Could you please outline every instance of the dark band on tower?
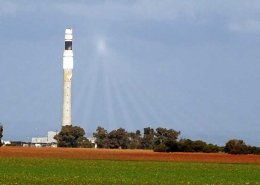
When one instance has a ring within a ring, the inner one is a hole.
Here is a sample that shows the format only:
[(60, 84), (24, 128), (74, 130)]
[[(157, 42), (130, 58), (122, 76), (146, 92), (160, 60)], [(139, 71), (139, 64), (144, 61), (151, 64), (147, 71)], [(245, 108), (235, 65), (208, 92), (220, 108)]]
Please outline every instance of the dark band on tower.
[(72, 50), (72, 41), (65, 41), (65, 50)]

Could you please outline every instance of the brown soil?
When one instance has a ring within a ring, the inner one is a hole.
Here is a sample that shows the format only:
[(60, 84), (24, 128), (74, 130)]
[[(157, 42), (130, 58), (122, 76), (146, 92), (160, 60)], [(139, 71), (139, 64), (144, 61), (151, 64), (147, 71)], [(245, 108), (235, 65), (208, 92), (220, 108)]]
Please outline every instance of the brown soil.
[(51, 158), (59, 158), (82, 159), (95, 159), (118, 160), (139, 160), (162, 161), (190, 162), (203, 162), (226, 163), (253, 163), (260, 164), (260, 155), (232, 155), (221, 153), (214, 154), (198, 153), (158, 153), (148, 150), (123, 150), (101, 149), (95, 149), (73, 148), (44, 148), (10, 147), (0, 147), (0, 157), (28, 157)]

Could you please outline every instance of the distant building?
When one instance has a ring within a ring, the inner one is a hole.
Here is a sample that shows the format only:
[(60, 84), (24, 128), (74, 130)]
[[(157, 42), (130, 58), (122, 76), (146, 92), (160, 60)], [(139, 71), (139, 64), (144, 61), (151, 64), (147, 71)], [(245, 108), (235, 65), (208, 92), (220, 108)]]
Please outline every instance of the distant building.
[(94, 148), (97, 148), (96, 138), (94, 137), (90, 137), (86, 138), (94, 145)]
[(24, 145), (25, 144), (29, 144), (27, 142), (21, 141), (4, 141), (4, 146), (19, 146), (17, 147), (21, 146), (20, 147)]
[(48, 136), (42, 137), (33, 137), (31, 141), (32, 145), (37, 146), (35, 147), (48, 146), (57, 146), (57, 142), (54, 138), (55, 135), (57, 135), (57, 132), (53, 131), (49, 131), (47, 135)]
[(4, 145), (11, 145), (11, 141), (2, 141)]

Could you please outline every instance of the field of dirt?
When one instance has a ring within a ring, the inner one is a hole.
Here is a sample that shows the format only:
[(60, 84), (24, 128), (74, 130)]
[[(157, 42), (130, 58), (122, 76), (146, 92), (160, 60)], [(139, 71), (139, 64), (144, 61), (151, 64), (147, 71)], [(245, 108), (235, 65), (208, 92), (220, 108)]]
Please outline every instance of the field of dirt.
[(198, 153), (158, 153), (148, 150), (125, 150), (103, 149), (95, 149), (73, 148), (40, 148), (18, 147), (0, 147), (0, 157), (19, 157), (54, 158), (58, 158), (81, 159), (95, 159), (118, 160), (136, 160), (165, 161), (188, 162), (203, 162), (226, 163), (255, 163), (260, 164), (260, 155), (232, 155), (221, 153), (214, 154)]

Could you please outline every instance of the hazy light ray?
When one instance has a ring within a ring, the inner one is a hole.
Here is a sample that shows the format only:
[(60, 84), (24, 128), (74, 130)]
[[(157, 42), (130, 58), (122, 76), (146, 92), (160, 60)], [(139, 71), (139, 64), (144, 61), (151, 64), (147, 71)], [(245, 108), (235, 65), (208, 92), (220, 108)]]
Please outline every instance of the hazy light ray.
[[(159, 118), (161, 117), (157, 116), (157, 112), (153, 109), (153, 106), (151, 101), (148, 101), (151, 103), (149, 103), (144, 99), (148, 99), (146, 98), (148, 97), (144, 96), (145, 89), (142, 88), (142, 86), (137, 86), (136, 83), (138, 83), (138, 79), (137, 79), (133, 76), (137, 76), (138, 75), (134, 75), (132, 71), (131, 73), (129, 72), (134, 70), (131, 70), (131, 66), (129, 64), (127, 67), (126, 74), (128, 77), (124, 84), (127, 84), (127, 88), (128, 87), (134, 91), (135, 93), (133, 97), (136, 101), (140, 103), (140, 107), (142, 107), (144, 112), (147, 114), (150, 119), (150, 120), (154, 120), (153, 123), (159, 123), (161, 119)], [(151, 124), (150, 122), (149, 124)]]
[[(153, 114), (158, 116), (153, 116), (157, 124), (161, 124), (165, 121), (163, 120), (164, 116), (162, 115), (165, 115), (167, 111), (161, 104), (158, 98), (155, 98), (150, 92), (146, 90), (141, 88), (142, 87), (140, 83), (139, 85), (139, 82), (133, 78), (131, 81), (129, 79), (129, 86), (131, 86), (135, 89), (140, 89), (142, 90), (139, 95), (139, 99), (145, 99), (142, 97), (144, 97), (149, 100), (145, 101), (144, 102), (145, 106), (149, 107), (149, 109)], [(147, 102), (149, 101), (150, 103)]]
[(137, 115), (139, 118), (139, 122), (142, 124), (147, 124), (148, 120), (149, 120), (148, 115), (145, 110), (145, 109), (140, 108), (142, 107), (139, 101), (135, 98), (134, 93), (130, 93), (134, 91), (132, 91), (131, 87), (129, 88), (127, 81), (122, 82), (119, 77), (118, 79), (117, 77), (118, 83), (118, 84), (122, 90), (123, 91), (124, 91), (126, 96), (125, 99), (126, 101), (128, 98), (128, 101), (133, 108), (137, 114)]
[[(149, 105), (151, 105), (150, 108), (151, 112), (152, 112), (159, 116), (157, 116), (157, 122), (158, 120), (160, 121), (156, 123), (159, 124), (166, 124), (168, 123), (163, 123), (164, 121), (164, 117), (162, 116), (171, 115), (166, 117), (171, 120), (174, 124), (175, 122), (177, 126), (178, 124), (173, 116), (174, 114), (168, 111), (170, 110), (166, 109), (165, 110), (165, 106), (163, 106), (161, 101), (157, 101), (159, 100), (153, 96), (151, 92), (144, 90), (141, 92), (143, 93), (143, 97), (145, 97), (151, 101), (148, 101), (153, 103)], [(181, 108), (179, 105), (178, 107), (173, 104), (170, 105), (173, 106), (174, 106), (176, 111), (176, 115), (178, 115), (181, 120), (181, 122), (190, 122), (193, 126), (194, 124), (194, 116), (182, 107), (182, 110), (180, 110)], [(140, 89), (141, 86), (138, 81), (134, 84), (134, 85), (136, 89)], [(159, 115), (160, 113), (161, 115), (160, 117)], [(147, 103), (146, 104), (147, 106)], [(159, 111), (159, 114), (158, 113)]]
[[(146, 112), (147, 116), (148, 115), (150, 122), (151, 123), (143, 123), (145, 124), (149, 124), (149, 126), (153, 126), (151, 125), (160, 123), (160, 117), (158, 116), (158, 112), (155, 111), (153, 107), (153, 102), (149, 100), (147, 98), (149, 97), (146, 97), (144, 91), (146, 91), (142, 88), (143, 87), (139, 88), (130, 82), (129, 82), (128, 86), (132, 86), (130, 87), (136, 92), (134, 96), (134, 97), (138, 103), (139, 102), (141, 107), (142, 107), (144, 111), (142, 112)], [(147, 102), (149, 101), (149, 103)]]
[[(128, 127), (133, 125), (131, 122), (131, 116), (135, 113), (128, 110), (135, 111), (140, 119), (138, 120), (144, 124), (165, 124), (164, 122), (165, 116), (170, 119), (174, 124), (178, 118), (182, 122), (184, 120), (188, 121), (190, 116), (183, 112), (186, 111), (176, 111), (180, 109), (178, 108), (176, 109), (174, 118), (172, 117), (173, 113), (168, 111), (156, 97), (150, 92), (142, 88), (142, 86), (137, 78), (138, 76), (133, 74), (131, 67), (128, 63), (121, 63), (116, 60), (111, 60), (111, 55), (104, 56), (101, 51), (109, 51), (108, 47), (106, 43), (100, 41), (98, 49), (99, 49), (98, 54), (100, 55), (97, 60), (98, 61), (94, 60), (93, 65), (97, 70), (90, 70), (93, 75), (91, 75), (96, 81), (91, 80), (91, 93), (87, 89), (88, 95), (87, 106), (88, 114), (90, 115), (94, 100), (95, 95), (96, 87), (94, 87), (97, 80), (97, 76), (99, 76), (98, 70), (101, 70), (103, 75), (102, 80), (104, 91), (105, 101), (107, 113), (107, 117), (108, 123), (116, 124), (117, 117), (115, 114), (114, 107), (112, 104), (112, 98), (111, 93), (113, 90), (123, 116), (124, 122)], [(122, 68), (128, 78), (121, 78), (119, 73), (116, 71), (118, 68)], [(130, 109), (131, 105), (134, 109)], [(116, 56), (117, 59), (120, 56)], [(128, 123), (132, 125), (126, 124)]]
[[(176, 127), (177, 127), (181, 130), (182, 130), (181, 123), (189, 123), (189, 127), (188, 128), (192, 129), (192, 126), (198, 125), (193, 122), (197, 119), (197, 124), (198, 123), (202, 122), (196, 116), (188, 111), (182, 106), (179, 103), (177, 107), (174, 103), (170, 105), (176, 108), (174, 113), (171, 112), (163, 106), (163, 103), (156, 98), (154, 96), (152, 93), (142, 88), (139, 81), (134, 78), (138, 75), (133, 75), (133, 74), (130, 69), (125, 71), (127, 76), (130, 78), (127, 78), (123, 83), (121, 79), (122, 78), (117, 78), (120, 82), (119, 84), (120, 88), (125, 88), (124, 92), (139, 92), (134, 94), (132, 93), (128, 93), (136, 103), (134, 103), (136, 108), (140, 109), (141, 114), (145, 115), (146, 114), (150, 119), (151, 120), (156, 120), (148, 124), (152, 124), (148, 126), (152, 126), (154, 124), (165, 124), (167, 125), (164, 120), (165, 120), (164, 116), (168, 115), (166, 121), (168, 118), (173, 124), (176, 123)], [(203, 131), (203, 128), (201, 128), (201, 131)], [(147, 124), (148, 123), (141, 123), (143, 124)], [(147, 100), (145, 102), (145, 99), (149, 99)], [(146, 102), (149, 101), (150, 103)], [(159, 125), (162, 126), (164, 125)]]
[(104, 100), (106, 113), (106, 124), (108, 124), (108, 127), (115, 127), (116, 119), (117, 121), (116, 117), (113, 102), (112, 92), (114, 87), (111, 83), (113, 75), (113, 71), (111, 67), (113, 64), (111, 52), (112, 52), (108, 45), (108, 44), (104, 36), (98, 36), (96, 40), (95, 41), (97, 54), (99, 58), (100, 65), (102, 66), (102, 71), (103, 75), (102, 82), (102, 86), (104, 90), (103, 92), (104, 96)]
[(105, 75), (103, 75), (104, 85), (104, 92), (106, 104), (107, 113), (108, 121), (108, 125), (110, 128), (111, 123), (115, 123), (115, 113), (111, 99), (112, 99), (111, 92), (111, 76), (109, 66), (105, 63), (103, 63), (103, 70)]
[(99, 76), (98, 76), (100, 69), (99, 62), (96, 62), (96, 59), (93, 59), (91, 67), (89, 71), (89, 79), (88, 81), (90, 82), (89, 85), (84, 86), (87, 88), (85, 90), (86, 94), (83, 98), (83, 102), (85, 102), (84, 112), (82, 116), (84, 121), (91, 120), (90, 118), (93, 111), (95, 97), (97, 89), (97, 83)]
[[(74, 88), (75, 86), (73, 82), (74, 80), (74, 78), (82, 78), (80, 79), (84, 78), (84, 75), (80, 75), (77, 77), (73, 76), (72, 79), (72, 92), (73, 90), (72, 99), (73, 97), (72, 103), (73, 107), (72, 108), (74, 114), (72, 114), (72, 120), (73, 124), (75, 120), (76, 119), (74, 115), (75, 114), (81, 110), (86, 108), (85, 95), (88, 94), (88, 90), (87, 92), (88, 87), (88, 83), (82, 83), (79, 85), (77, 90)], [(86, 74), (89, 74), (89, 69), (92, 68), (92, 65), (88, 65), (86, 68)], [(82, 119), (80, 119), (78, 120), (82, 122)], [(77, 123), (75, 124), (79, 124), (81, 123)], [(80, 114), (79, 119), (81, 116)], [(82, 80), (81, 82), (83, 82)], [(87, 78), (88, 80), (88, 77)]]
[(149, 119), (147, 115), (144, 110), (142, 110), (140, 105), (138, 101), (135, 98), (135, 97), (132, 92), (129, 88), (125, 88), (128, 86), (125, 84), (120, 83), (120, 87), (124, 90), (126, 97), (126, 101), (127, 99), (129, 103), (132, 107), (136, 113), (139, 118), (139, 122), (142, 124), (145, 124), (143, 123), (148, 122)]
[[(172, 123), (177, 123), (178, 126), (179, 124), (176, 120), (178, 117), (180, 121), (180, 123), (189, 123), (188, 127), (186, 128), (192, 129), (192, 126), (197, 126), (204, 120), (202, 120), (195, 114), (194, 114), (190, 111), (184, 107), (182, 102), (179, 102), (176, 98), (176, 103), (173, 103), (170, 105), (171, 107), (171, 110), (175, 110), (171, 112), (167, 111), (170, 110), (170, 109), (166, 109), (163, 105), (168, 104), (165, 102), (159, 101), (154, 101), (155, 103), (155, 107), (159, 107), (161, 110), (165, 110), (162, 113), (168, 118), (174, 122)], [(149, 96), (151, 100), (155, 100), (156, 99), (154, 95), (154, 94), (150, 93), (152, 92), (146, 91), (146, 96)], [(183, 92), (183, 90), (176, 89), (176, 92), (180, 92), (179, 91)], [(202, 127), (201, 127), (199, 128), (201, 128), (200, 131), (202, 131), (206, 129)], [(174, 119), (172, 116), (174, 112)], [(200, 101), (200, 98), (199, 99)], [(176, 106), (177, 105), (179, 106)]]
[[(125, 70), (129, 71), (130, 70), (126, 68), (127, 64), (118, 62), (120, 57), (114, 53), (117, 60), (111, 60), (108, 62), (102, 64), (107, 66), (107, 67), (110, 79), (111, 85), (113, 89), (116, 93), (115, 97), (120, 104), (121, 109), (124, 111), (123, 117), (124, 116), (125, 123), (128, 127), (131, 126), (132, 130), (133, 126), (131, 115), (136, 115), (132, 112), (131, 114), (131, 105), (135, 112), (138, 112), (137, 116), (141, 117), (143, 119), (138, 119), (140, 123), (141, 122), (149, 119), (143, 115), (145, 115), (143, 111), (139, 111), (141, 106), (139, 105), (137, 101), (134, 100), (133, 96), (130, 96), (130, 94), (133, 94), (131, 89), (126, 88), (125, 83), (126, 85), (125, 80), (123, 82), (124, 77), (121, 77), (126, 74), (122, 74), (122, 70), (125, 71)], [(120, 69), (120, 71), (116, 70)], [(130, 99), (127, 97), (131, 97)], [(129, 74), (131, 73), (126, 73)]]
[[(132, 111), (131, 106), (133, 104), (132, 101), (130, 105), (129, 101), (130, 102), (128, 98), (127, 98), (129, 90), (128, 92), (126, 88), (125, 90), (123, 83), (120, 82), (120, 78), (115, 78), (115, 80), (118, 88), (119, 87), (120, 87), (120, 91), (119, 91), (121, 95), (122, 98), (121, 99), (124, 106), (123, 109), (124, 107), (125, 112), (127, 112), (127, 117), (125, 117), (125, 125), (126, 125), (128, 129), (133, 130), (134, 123), (133, 122), (132, 118), (131, 118), (134, 114), (135, 113), (130, 111)], [(137, 106), (133, 106), (132, 108), (140, 107), (139, 106), (138, 104)]]
[[(141, 93), (142, 95), (143, 88), (134, 86), (134, 83), (138, 81), (133, 78), (133, 73), (131, 69), (131, 66), (127, 63), (120, 63), (116, 61), (114, 61), (114, 65), (115, 63), (122, 70), (123, 67), (124, 74), (116, 72), (113, 73), (114, 81), (113, 83), (116, 84), (117, 89), (119, 92), (123, 92), (125, 93), (121, 93), (120, 98), (121, 106), (125, 100), (126, 103), (126, 97), (122, 98), (122, 94), (133, 94), (128, 96), (131, 97), (132, 103), (134, 106), (135, 110), (137, 109), (139, 115), (143, 115), (139, 117), (141, 117), (148, 122), (150, 120), (156, 120), (151, 122), (155, 123), (159, 123), (160, 118), (158, 118), (157, 113), (152, 109), (150, 104), (147, 104), (147, 103), (144, 96), (140, 96)], [(120, 75), (124, 75), (128, 77), (126, 79), (121, 77)], [(152, 124), (150, 123), (141, 123), (144, 124)], [(129, 93), (131, 92), (135, 92), (133, 93)], [(148, 116), (143, 116), (146, 115)], [(145, 119), (148, 118), (150, 119)]]
[[(123, 123), (119, 123), (122, 126), (126, 125), (128, 122), (132, 122), (132, 119), (130, 115), (129, 110), (126, 99), (125, 100), (124, 93), (118, 82), (118, 78), (116, 74), (118, 73), (117, 69), (120, 69), (120, 63), (116, 62), (119, 56), (117, 53), (110, 49), (104, 37), (99, 37), (98, 43), (97, 45), (98, 53), (102, 59), (102, 64), (104, 71), (104, 84), (103, 84), (105, 91), (105, 100), (107, 104), (108, 114), (108, 118), (109, 120), (113, 119), (113, 116), (115, 118), (113, 123), (112, 124), (117, 124), (112, 127), (114, 127), (118, 124), (116, 121), (117, 120), (123, 119)], [(117, 102), (120, 109), (121, 115), (116, 116), (114, 109)], [(112, 104), (112, 94), (114, 94), (115, 103), (113, 107), (111, 104)]]
[[(203, 121), (197, 116), (189, 111), (183, 106), (182, 107), (182, 103), (178, 103), (178, 105), (177, 107), (174, 103), (170, 105), (172, 106), (171, 107), (175, 109), (175, 112), (170, 112), (166, 109), (165, 108), (159, 100), (159, 102), (155, 100), (154, 100), (153, 96), (150, 92), (146, 91), (144, 92), (146, 92), (145, 96), (149, 97), (154, 104), (153, 106), (157, 108), (158, 110), (162, 110), (160, 112), (163, 118), (163, 116), (167, 116), (167, 120), (171, 121), (173, 123), (164, 123), (163, 119), (162, 122), (159, 124), (173, 124), (172, 127), (173, 129), (177, 129), (190, 134), (190, 132), (192, 132), (195, 126), (197, 130), (197, 133), (206, 134), (205, 131), (205, 126), (201, 126), (201, 124)], [(186, 135), (186, 137), (190, 137), (188, 136)], [(162, 126), (164, 125), (159, 125)], [(187, 126), (182, 126), (185, 125)]]
[[(148, 113), (150, 112), (154, 113), (151, 115), (157, 115), (155, 119), (156, 119), (157, 123), (162, 124), (163, 121), (164, 123), (163, 116), (163, 115), (171, 115), (166, 117), (173, 121), (173, 123), (176, 123), (176, 120), (172, 117), (173, 113), (169, 112), (169, 110), (165, 108), (160, 101), (153, 96), (152, 93), (142, 88), (142, 86), (138, 80), (137, 78), (136, 80), (137, 75), (133, 75), (132, 71), (131, 73), (129, 72), (133, 70), (127, 70), (127, 74), (126, 75), (130, 77), (124, 84), (128, 84), (127, 86), (132, 88), (130, 89), (135, 89), (135, 92), (140, 92), (139, 94), (135, 94), (136, 99), (140, 104), (142, 101), (142, 106), (139, 107), (148, 107), (149, 109)], [(190, 122), (190, 124), (194, 125), (194, 120), (199, 120), (200, 123), (200, 119), (195, 119), (195, 115), (189, 112), (184, 108), (180, 106), (180, 107), (175, 106), (175, 103), (171, 105), (175, 107), (177, 116), (180, 118), (181, 122)], [(149, 99), (151, 103), (146, 103), (148, 102), (143, 100), (145, 99)], [(128, 68), (131, 69), (131, 65), (128, 65)], [(162, 116), (159, 116), (158, 112), (159, 110), (159, 112)], [(181, 111), (177, 111), (180, 110), (181, 108)], [(178, 124), (179, 123), (175, 124), (178, 125)]]
[[(158, 109), (160, 113), (172, 115), (172, 113), (166, 113), (163, 111), (167, 111), (156, 98), (153, 97), (152, 93), (145, 91), (141, 86), (139, 82), (135, 79), (133, 74), (130, 69), (128, 69), (124, 66), (124, 70), (128, 78), (123, 81), (115, 70), (117, 69), (115, 65), (121, 65), (122, 68), (122, 63), (115, 63), (115, 61), (111, 64), (100, 61), (93, 60), (92, 65), (89, 66), (88, 71), (88, 77), (90, 83), (84, 86), (86, 94), (86, 99), (83, 100), (86, 112), (86, 114), (83, 114), (84, 120), (89, 120), (89, 117), (91, 114), (94, 102), (96, 91), (96, 84), (101, 66), (105, 66), (102, 71), (103, 71), (104, 87), (107, 104), (108, 116), (108, 124), (110, 124), (111, 116), (114, 112), (114, 106), (111, 105), (111, 93), (113, 89), (116, 93), (117, 92), (115, 97), (119, 103), (124, 117), (124, 124), (131, 122), (130, 114), (127, 110), (127, 98), (131, 97), (128, 102), (131, 102), (134, 108), (138, 113), (138, 115), (143, 118), (139, 121), (146, 121), (140, 124), (150, 124), (148, 120), (156, 120), (152, 117), (153, 115), (159, 115), (157, 110)], [(175, 123), (177, 118), (182, 122), (190, 122), (192, 125), (194, 121), (189, 113), (183, 109), (180, 112), (180, 107), (177, 107), (176, 112), (177, 115), (173, 118), (169, 116)], [(164, 121), (160, 118), (162, 117), (157, 116), (156, 123), (152, 122), (155, 124), (160, 124)], [(144, 102), (144, 98), (148, 97), (150, 104)], [(111, 126), (115, 127), (116, 119), (114, 119)], [(140, 92), (138, 93), (130, 93), (132, 92)], [(123, 94), (127, 96), (123, 98)], [(158, 108), (154, 109), (155, 105)], [(131, 125), (127, 125), (128, 127)]]
[(117, 81), (118, 78), (114, 78), (111, 80), (111, 84), (115, 93), (115, 96), (121, 111), (123, 116), (124, 121), (123, 122), (125, 123), (120, 123), (121, 128), (122, 127), (127, 126), (126, 123), (129, 122), (127, 121), (132, 122), (132, 119), (130, 117), (126, 107), (125, 108), (124, 98), (122, 97), (122, 93), (119, 87), (120, 87)]

